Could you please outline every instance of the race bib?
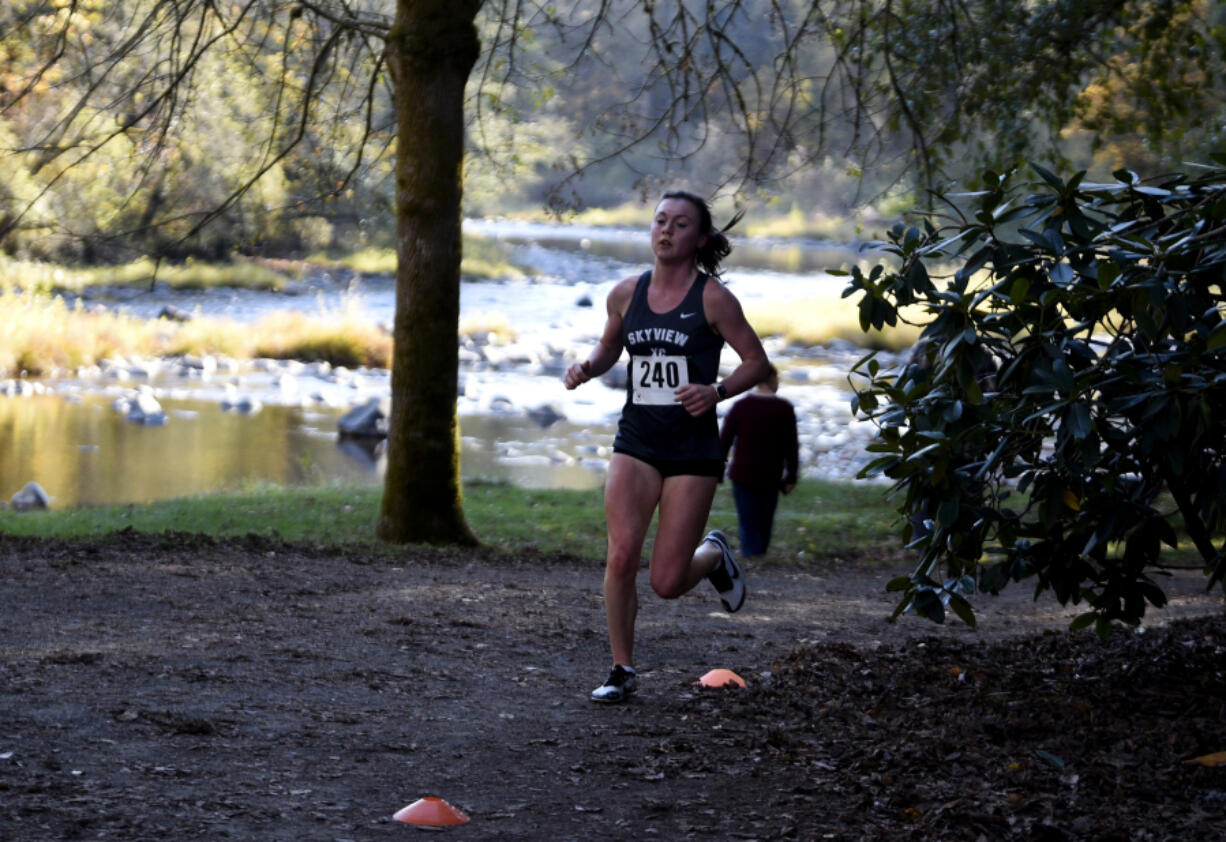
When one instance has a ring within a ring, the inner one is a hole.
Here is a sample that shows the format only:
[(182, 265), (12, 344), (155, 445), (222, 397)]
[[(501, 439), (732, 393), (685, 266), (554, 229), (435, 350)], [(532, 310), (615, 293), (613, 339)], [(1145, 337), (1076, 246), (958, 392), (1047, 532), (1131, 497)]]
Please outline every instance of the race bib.
[(665, 355), (663, 356), (637, 356), (631, 358), (632, 402), (641, 405), (671, 405), (677, 403), (675, 391), (689, 383), (687, 357), (679, 355)]

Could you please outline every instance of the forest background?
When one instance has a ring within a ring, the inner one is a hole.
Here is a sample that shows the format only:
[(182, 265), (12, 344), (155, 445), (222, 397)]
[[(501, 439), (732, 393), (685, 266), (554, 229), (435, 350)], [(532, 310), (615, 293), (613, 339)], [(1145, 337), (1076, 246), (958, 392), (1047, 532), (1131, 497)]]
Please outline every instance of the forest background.
[[(1124, 167), (1145, 174), (1205, 162), (1223, 147), (1222, 4), (1202, 2), (1004, 4), (848, 2), (782, 4), (769, 0), (728, 4), (718, 37), (732, 47), (741, 90), (713, 95), (736, 74), (708, 73), (709, 89), (682, 90), (662, 76), (644, 79), (644, 45), (677, 42), (679, 66), (692, 59), (683, 29), (666, 31), (681, 15), (594, 1), (575, 5), (567, 22), (543, 6), (513, 19), (486, 13), (475, 18), (486, 51), (468, 85), (464, 210), (466, 216), (535, 215), (585, 210), (595, 222), (626, 219), (592, 209), (641, 211), (663, 185), (677, 182), (720, 199), (721, 207), (750, 206), (759, 233), (847, 239), (878, 232), (886, 222), (925, 202), (926, 188), (976, 187), (985, 168), (1005, 169), (1026, 158), (1087, 170), (1094, 179)], [(320, 4), (232, 3), (234, 20), (245, 32), (176, 66), (152, 43), (134, 41), (124, 64), (95, 62), (145, 16), (161, 15), (155, 0), (103, 3), (58, 1), (10, 3), (0, 22), (0, 250), (21, 259), (98, 263), (137, 257), (227, 259), (236, 255), (299, 256), (330, 249), (354, 251), (393, 243), (395, 109), (386, 67), (369, 65), (379, 48), (346, 51), (320, 44), (325, 30), (307, 23)], [(794, 110), (779, 128), (717, 103), (771, 97)], [(833, 83), (853, 70), (877, 79), (849, 103)], [(167, 102), (109, 99), (106, 93), (142, 87), (174, 91)], [(391, 3), (346, 5), (354, 21), (389, 19)], [(298, 125), (287, 122), (287, 98), (312, 102)], [(31, 25), (66, 37), (31, 41)], [(871, 26), (848, 28), (865, 9), (875, 13)], [(562, 48), (568, 26), (587, 40)], [(357, 25), (339, 33), (351, 41), (368, 38)], [(585, 31), (582, 21), (599, 15), (604, 24)], [(780, 32), (797, 40), (780, 53)]]
[(1, 140), (0, 247), (22, 258), (97, 263), (153, 256), (155, 276), (165, 260), (306, 254), (396, 244), (396, 304), (391, 347), (392, 395), (380, 537), (396, 541), (473, 542), (462, 511), (455, 411), (462, 216), (537, 208), (556, 211), (646, 203), (675, 179), (730, 206), (774, 206), (803, 233), (812, 221), (860, 217), (869, 233), (907, 207), (931, 207), (936, 191), (990, 186), (1031, 160), (1112, 177), (1125, 166), (1149, 173), (1221, 160), (1225, 40), (1222, 5), (1199, 0), (934, 0), (744, 0), (541, 4), (495, 0), (308, 1), (22, 0), (0, 12)]

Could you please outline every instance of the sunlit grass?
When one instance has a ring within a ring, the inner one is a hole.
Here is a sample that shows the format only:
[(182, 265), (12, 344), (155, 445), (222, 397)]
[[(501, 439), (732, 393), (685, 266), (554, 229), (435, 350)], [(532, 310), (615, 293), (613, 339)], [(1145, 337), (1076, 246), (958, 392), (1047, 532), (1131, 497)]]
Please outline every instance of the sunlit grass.
[(239, 359), (250, 357), (254, 331), (258, 329), (231, 319), (197, 317), (184, 323), (168, 324), (164, 323), (165, 331), (160, 347), (148, 349), (147, 354), (186, 355), (195, 356), (218, 355)]
[[(261, 486), (237, 492), (209, 494), (138, 505), (96, 506), (36, 512), (0, 511), (0, 534), (65, 538), (89, 538), (126, 529), (147, 533), (186, 532), (222, 538), (258, 535), (321, 545), (357, 545), (373, 551), (398, 551), (377, 541), (374, 530), (381, 497), (379, 488), (336, 485), (310, 488)], [(898, 516), (884, 500), (880, 486), (804, 480), (792, 494), (780, 500), (771, 550), (765, 561), (784, 564), (851, 561), (872, 566), (899, 558), (897, 535)], [(509, 554), (526, 550), (563, 553), (597, 562), (604, 560), (607, 537), (601, 490), (532, 490), (501, 483), (475, 482), (465, 484), (464, 510), (469, 524), (484, 543)], [(725, 483), (717, 493), (709, 524), (735, 535), (736, 516), (730, 490)]]
[[(729, 233), (733, 237), (802, 238), (846, 242), (850, 242), (861, 238), (857, 220), (851, 217), (836, 217), (818, 213), (806, 214), (794, 208), (788, 211), (756, 208)], [(648, 227), (654, 207), (636, 202), (631, 202), (612, 208), (596, 208), (579, 211), (566, 219), (577, 224), (599, 227)], [(714, 223), (719, 226), (729, 221), (737, 210), (731, 205), (717, 204), (713, 209)]]
[(379, 497), (378, 489), (334, 487), (306, 489), (262, 486), (243, 491), (193, 496), (146, 504), (101, 506), (16, 513), (11, 510), (0, 510), (0, 532), (11, 535), (31, 535), (57, 538), (92, 537), (126, 529), (149, 533), (171, 532), (199, 534), (220, 538), (251, 535), (278, 536), (287, 540), (330, 544), (375, 543), (374, 527)]
[(279, 311), (260, 320), (253, 333), (251, 356), (310, 361), (326, 361), (336, 366), (390, 368), (393, 342), (390, 334), (352, 310), (326, 316), (309, 316), (293, 311)]
[(566, 219), (580, 225), (599, 227), (648, 227), (651, 222), (653, 208), (637, 202), (629, 202), (616, 207), (583, 209)]
[(88, 312), (80, 308), (69, 308), (61, 298), (0, 290), (0, 376), (14, 376), (24, 372), (35, 376), (95, 363), (109, 357), (143, 353), (158, 344), (157, 325), (118, 314)]
[(850, 218), (834, 217), (819, 213), (805, 214), (794, 208), (791, 212), (760, 215), (746, 219), (744, 226), (745, 235), (751, 237), (790, 239), (798, 238), (842, 242), (852, 242), (859, 238), (859, 233), (856, 221)]
[(517, 341), (519, 334), (512, 328), (506, 315), (501, 313), (478, 312), (461, 316), (459, 327), (459, 334), (463, 339), (485, 340), (492, 337), (494, 342), (498, 344), (507, 344)]
[(0, 275), (4, 287), (14, 287), (28, 291), (61, 291), (77, 292), (99, 285), (124, 286), (151, 285), (154, 281), (178, 289), (191, 290), (231, 287), (265, 290), (279, 290), (285, 287), (289, 279), (287, 274), (256, 262), (247, 260), (218, 264), (189, 261), (182, 263), (163, 262), (160, 266), (147, 257), (116, 266), (76, 267), (38, 262), (0, 258)]
[[(151, 534), (188, 533), (221, 539), (260, 536), (316, 546), (354, 549), (366, 553), (395, 556), (404, 549), (378, 541), (374, 531), (383, 491), (376, 487), (339, 485), (291, 488), (258, 483), (239, 491), (199, 495), (157, 502), (22, 512), (0, 508), (0, 535), (90, 540), (125, 530)], [(792, 494), (780, 499), (769, 553), (754, 566), (803, 567), (812, 564), (890, 569), (899, 574), (913, 569), (917, 556), (902, 545), (902, 521), (892, 502), (886, 502), (882, 485), (802, 480)], [(608, 545), (601, 490), (523, 489), (508, 483), (471, 482), (464, 485), (464, 512), (469, 525), (484, 544), (512, 558), (525, 553), (559, 553), (591, 561), (596, 579)], [(722, 529), (735, 540), (737, 519), (730, 488), (726, 482), (718, 488), (707, 526)], [(1178, 549), (1163, 548), (1162, 563), (1197, 570), (1204, 565), (1188, 540), (1181, 540)]]
[(209, 289), (219, 287), (234, 287), (261, 290), (282, 290), (290, 278), (283, 273), (254, 262), (246, 261), (237, 261), (229, 264), (215, 264), (191, 262), (183, 264), (157, 267), (157, 280), (179, 289)]
[(0, 290), (0, 377), (46, 376), (98, 363), (109, 358), (145, 358), (182, 355), (222, 355), (238, 359), (261, 357), (327, 361), (335, 365), (389, 367), (393, 342), (386, 331), (349, 310), (310, 316), (291, 311), (276, 312), (251, 325), (227, 319), (197, 318), (182, 323), (161, 319), (147, 321), (120, 314), (89, 311), (80, 306), (68, 307), (59, 296)]
[[(69, 307), (58, 297), (9, 291), (0, 293), (0, 377), (50, 375), (114, 357), (143, 358), (184, 355), (222, 355), (238, 359), (261, 357), (327, 361), (335, 365), (389, 367), (393, 341), (386, 331), (348, 308), (311, 315), (293, 311), (278, 311), (251, 325), (228, 319), (199, 317), (181, 323), (163, 319), (146, 321), (115, 313), (89, 311), (80, 306)], [(749, 321), (762, 336), (779, 336), (794, 344), (813, 346), (840, 339), (861, 345), (899, 350), (909, 347), (918, 338), (919, 328), (904, 326), (865, 336), (860, 330), (854, 302), (833, 297), (761, 303), (746, 307)], [(459, 326), (460, 337), (505, 344), (516, 342), (519, 337), (504, 313), (465, 314)]]
[[(487, 238), (465, 235), (461, 271), (463, 277), (479, 279), (518, 279), (525, 276), (524, 270), (510, 261), (507, 256), (505, 247)], [(394, 275), (397, 270), (397, 256), (394, 248), (368, 247), (355, 252), (338, 255), (315, 254), (308, 258), (307, 263), (320, 266), (346, 269), (363, 274), (375, 274)]]
[(860, 328), (859, 315), (854, 298), (844, 299), (832, 295), (798, 300), (793, 299), (752, 303), (745, 306), (746, 316), (759, 335), (784, 337), (790, 344), (813, 346), (827, 344), (835, 340), (843, 340), (857, 345), (900, 351), (913, 346), (919, 337), (922, 327), (901, 323), (896, 327), (887, 327), (882, 331), (871, 330), (866, 334)]
[(306, 259), (310, 264), (328, 268), (341, 268), (365, 274), (395, 274), (397, 266), (397, 259), (395, 250), (391, 248), (368, 247), (357, 251), (339, 255), (331, 255), (320, 253), (314, 254)]

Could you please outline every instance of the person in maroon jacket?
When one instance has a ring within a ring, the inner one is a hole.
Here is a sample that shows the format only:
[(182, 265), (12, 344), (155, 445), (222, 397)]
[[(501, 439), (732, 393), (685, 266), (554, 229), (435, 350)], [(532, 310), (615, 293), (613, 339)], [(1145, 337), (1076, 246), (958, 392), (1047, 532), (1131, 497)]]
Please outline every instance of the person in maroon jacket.
[(779, 493), (788, 494), (796, 487), (798, 469), (798, 439), (796, 419), (793, 404), (778, 395), (778, 371), (771, 365), (767, 377), (752, 391), (730, 408), (721, 427), (721, 441), (725, 455), (731, 450), (732, 458), (728, 473), (738, 514), (740, 543), (743, 557), (764, 555), (769, 546)]

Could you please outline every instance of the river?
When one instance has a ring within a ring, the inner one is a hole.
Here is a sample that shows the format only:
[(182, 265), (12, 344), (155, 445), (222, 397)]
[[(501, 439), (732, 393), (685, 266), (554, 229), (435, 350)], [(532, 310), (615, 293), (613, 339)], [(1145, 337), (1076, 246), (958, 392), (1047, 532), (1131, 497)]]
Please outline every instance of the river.
[[(21, 385), (22, 396), (0, 396), (0, 500), (33, 479), (49, 492), (56, 507), (139, 502), (262, 485), (379, 484), (382, 478), (382, 451), (339, 439), (336, 420), (353, 405), (388, 394), (388, 372), (339, 370), (268, 361), (238, 364), (224, 361), (211, 372), (148, 361), (129, 361), (68, 377)], [(459, 406), (463, 476), (530, 487), (592, 488), (601, 485), (623, 392), (597, 382), (567, 393), (559, 379), (562, 360), (585, 354), (603, 326), (603, 300), (615, 281), (642, 270), (651, 261), (646, 232), (556, 225), (469, 221), (465, 234), (497, 241), (526, 273), (519, 280), (467, 281), (461, 287), (462, 319), (505, 321), (518, 337), (513, 346), (462, 348)], [(847, 480), (867, 461), (863, 448), (873, 431), (851, 419), (846, 371), (861, 352), (853, 347), (796, 348), (771, 340), (767, 348), (784, 373), (781, 394), (796, 403), (801, 430), (803, 475)], [(273, 310), (292, 309), (323, 314), (355, 311), (378, 323), (392, 323), (395, 284), (389, 277), (318, 273), (308, 276), (289, 294), (220, 289), (204, 292), (124, 289), (92, 294), (89, 303), (152, 319), (168, 305), (193, 313), (253, 323)], [(824, 272), (851, 256), (846, 246), (800, 241), (738, 242), (725, 276), (748, 310), (757, 302), (812, 298), (818, 289), (841, 288), (843, 281)], [(165, 412), (163, 424), (134, 424), (115, 406), (140, 390), (155, 396)], [(533, 419), (539, 409), (561, 418), (546, 426)], [(258, 412), (235, 408), (240, 398), (256, 403)]]

